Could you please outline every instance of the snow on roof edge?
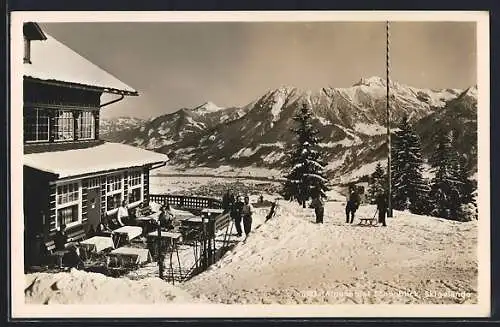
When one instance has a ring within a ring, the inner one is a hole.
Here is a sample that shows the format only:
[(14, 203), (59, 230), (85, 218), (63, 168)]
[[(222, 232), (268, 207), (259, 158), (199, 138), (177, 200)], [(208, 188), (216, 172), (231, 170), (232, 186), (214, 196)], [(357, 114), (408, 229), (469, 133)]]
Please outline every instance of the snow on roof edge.
[(50, 35), (45, 33), (47, 39), (42, 41), (31, 41), (31, 55), (32, 63), (25, 63), (23, 66), (23, 76), (42, 81), (55, 81), (79, 85), (94, 87), (101, 89), (105, 92), (114, 93), (112, 90), (122, 91), (131, 95), (138, 94), (138, 91), (128, 85), (117, 78), (113, 75), (73, 50)]
[(62, 85), (62, 86), (79, 88), (88, 89), (96, 89), (106, 93), (113, 94), (121, 94), (129, 96), (138, 96), (139, 94), (137, 90), (131, 91), (123, 90), (114, 88), (98, 86), (94, 85), (77, 83), (54, 79), (43, 79), (32, 76), (27, 75), (23, 75), (23, 77), (39, 83), (50, 84)]
[(119, 143), (106, 142), (102, 144), (87, 148), (62, 151), (46, 152), (25, 154), (23, 158), (23, 165), (41, 171), (57, 175), (59, 179), (84, 175), (108, 172), (121, 169), (141, 167), (147, 165), (153, 165), (166, 163), (170, 160), (167, 155)]

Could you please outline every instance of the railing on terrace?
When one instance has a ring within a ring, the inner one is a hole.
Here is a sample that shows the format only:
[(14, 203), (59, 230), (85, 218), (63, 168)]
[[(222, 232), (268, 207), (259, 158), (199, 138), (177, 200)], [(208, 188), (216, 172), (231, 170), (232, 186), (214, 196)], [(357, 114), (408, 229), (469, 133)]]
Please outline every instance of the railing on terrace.
[(155, 194), (149, 194), (149, 200), (163, 205), (169, 204), (180, 208), (191, 209), (200, 209), (211, 208), (218, 209), (222, 208), (222, 201), (214, 198), (206, 197), (187, 196), (181, 195)]
[(202, 209), (221, 209), (222, 205), (222, 201), (214, 198), (180, 195), (158, 194), (149, 194), (149, 201), (164, 205), (169, 204), (178, 208), (194, 212), (203, 217), (201, 221), (186, 224), (186, 226), (181, 226), (181, 233), (183, 236), (183, 243), (193, 246), (195, 253), (195, 263), (190, 268), (177, 269), (166, 263), (165, 279), (173, 281), (183, 281), (188, 279), (205, 269), (216, 261), (229, 249), (230, 241), (230, 234), (232, 230), (232, 221), (229, 213), (201, 214)]

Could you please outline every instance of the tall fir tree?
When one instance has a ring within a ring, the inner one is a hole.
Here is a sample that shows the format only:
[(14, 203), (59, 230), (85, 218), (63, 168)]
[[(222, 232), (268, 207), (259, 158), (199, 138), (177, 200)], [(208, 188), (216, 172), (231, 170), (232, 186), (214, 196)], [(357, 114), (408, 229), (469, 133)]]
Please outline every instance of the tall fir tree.
[(444, 218), (449, 218), (452, 205), (452, 192), (456, 187), (458, 183), (457, 157), (452, 145), (452, 138), (450, 133), (440, 130), (436, 135), (434, 142), (435, 146), (434, 150), (431, 155), (429, 162), (431, 166), (431, 170), (434, 174), (431, 184), (430, 200), (432, 204), (432, 215)]
[(291, 149), (288, 155), (289, 159), (290, 172), (286, 176), (286, 180), (283, 186), (283, 195), (286, 200), (296, 200), (305, 207), (306, 201), (318, 193), (321, 197), (326, 197), (325, 191), (327, 191), (327, 180), (324, 174), (324, 168), (325, 164), (321, 154), (316, 147), (319, 142), (318, 132), (313, 126), (311, 121), (312, 115), (311, 111), (307, 103), (304, 103), (293, 118), (298, 127), (291, 129), (296, 135), (297, 141)]
[(421, 153), (421, 148), (420, 139), (413, 129), (407, 117), (403, 117), (398, 130), (394, 134), (391, 152), (392, 160), (391, 164), (392, 174), (391, 182), (392, 190), (393, 208), (399, 210), (404, 210), (408, 209), (412, 212), (418, 214), (424, 214), (428, 213), (429, 207), (428, 199), (429, 187), (428, 183), (424, 178), (422, 174), (423, 168), (423, 161)]
[(461, 157), (458, 161), (459, 164), (458, 169), (458, 182), (461, 202), (465, 204), (471, 203), (475, 203), (475, 199), (474, 194), (477, 188), (476, 184), (470, 177), (471, 173), (468, 170), (468, 163), (466, 157)]
[(378, 197), (386, 192), (386, 175), (384, 170), (380, 162), (376, 166), (375, 170), (370, 177), (368, 195), (369, 201), (374, 204)]
[(437, 135), (435, 139), (435, 147), (433, 152), (429, 161), (435, 176), (432, 180), (430, 197), (432, 205), (432, 214), (439, 217), (455, 220), (467, 220), (466, 213), (462, 209), (463, 205), (471, 204), (475, 205), (473, 194), (475, 190), (474, 183), (469, 178), (469, 174), (467, 170), (467, 162), (466, 158), (460, 158), (454, 146), (454, 137), (452, 133), (441, 130)]
[(458, 221), (468, 221), (473, 220), (478, 218), (478, 214), (477, 205), (475, 194), (477, 187), (476, 183), (470, 177), (470, 173), (467, 169), (468, 165), (465, 156), (459, 160), (458, 176), (460, 199), (460, 205), (458, 209), (457, 216)]

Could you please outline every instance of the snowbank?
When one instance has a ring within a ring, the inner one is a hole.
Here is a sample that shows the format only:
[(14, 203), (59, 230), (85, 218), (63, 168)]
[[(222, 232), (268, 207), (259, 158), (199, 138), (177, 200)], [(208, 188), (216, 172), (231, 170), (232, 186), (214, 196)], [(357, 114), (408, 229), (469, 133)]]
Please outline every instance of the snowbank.
[(63, 272), (54, 274), (44, 273), (29, 274), (25, 276), (26, 285), (25, 292), (25, 303), (40, 304), (138, 304), (161, 303), (177, 303), (200, 302), (200, 299), (194, 299), (186, 292), (158, 278), (148, 278), (140, 280), (132, 280), (125, 278), (112, 278), (101, 274), (85, 272), (73, 269), (69, 272)]

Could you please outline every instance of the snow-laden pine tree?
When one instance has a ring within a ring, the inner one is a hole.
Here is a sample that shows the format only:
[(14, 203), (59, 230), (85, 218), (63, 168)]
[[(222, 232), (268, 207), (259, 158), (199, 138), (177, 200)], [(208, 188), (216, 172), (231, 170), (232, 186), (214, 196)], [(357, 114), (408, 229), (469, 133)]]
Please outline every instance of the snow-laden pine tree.
[(470, 210), (465, 208), (470, 204), (475, 205), (473, 194), (475, 190), (475, 185), (469, 178), (469, 173), (466, 168), (466, 158), (460, 158), (457, 151), (454, 146), (454, 138), (452, 133), (441, 130), (437, 135), (435, 142), (435, 148), (430, 158), (429, 162), (435, 175), (432, 179), (430, 197), (432, 205), (432, 214), (439, 217), (455, 220), (470, 220)]
[(404, 210), (408, 209), (413, 213), (420, 214), (424, 214), (428, 213), (429, 207), (428, 199), (429, 187), (428, 183), (424, 178), (422, 174), (423, 168), (423, 161), (421, 153), (421, 148), (420, 139), (413, 129), (406, 116), (403, 118), (399, 126), (399, 130), (395, 132), (391, 149), (392, 161), (391, 163), (392, 175), (391, 181), (392, 189), (393, 208), (397, 210)]
[(458, 164), (458, 158), (452, 146), (452, 135), (442, 130), (436, 136), (434, 141), (435, 147), (433, 152), (430, 157), (429, 162), (434, 173), (434, 177), (431, 182), (430, 200), (432, 204), (432, 209), (431, 214), (438, 217), (446, 218), (450, 218), (451, 214), (451, 208), (456, 207), (456, 203), (453, 206), (452, 202), (456, 202), (457, 199), (452, 199), (452, 192), (457, 191), (458, 179)]
[(461, 221), (468, 221), (478, 219), (478, 214), (476, 197), (477, 193), (476, 194), (477, 187), (476, 182), (470, 178), (470, 171), (467, 170), (467, 162), (466, 158), (462, 157), (459, 161), (459, 167), (458, 171), (459, 181), (460, 205), (457, 215), (457, 219)]
[(290, 170), (286, 177), (282, 192), (285, 199), (290, 200), (296, 200), (305, 207), (307, 201), (314, 195), (319, 193), (321, 197), (326, 197), (325, 191), (327, 190), (327, 180), (324, 174), (324, 162), (321, 154), (318, 150), (317, 144), (319, 143), (318, 132), (313, 126), (311, 121), (312, 115), (311, 110), (305, 102), (298, 110), (293, 118), (297, 125), (292, 131), (296, 134), (297, 141), (293, 146), (288, 155)]
[(370, 203), (374, 204), (378, 197), (380, 195), (384, 194), (386, 190), (386, 175), (384, 170), (380, 162), (376, 166), (375, 170), (370, 177), (369, 183), (368, 198)]

